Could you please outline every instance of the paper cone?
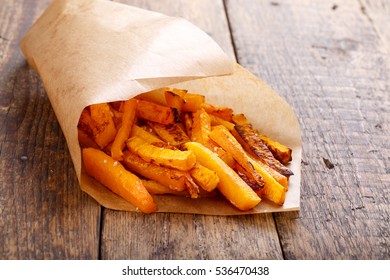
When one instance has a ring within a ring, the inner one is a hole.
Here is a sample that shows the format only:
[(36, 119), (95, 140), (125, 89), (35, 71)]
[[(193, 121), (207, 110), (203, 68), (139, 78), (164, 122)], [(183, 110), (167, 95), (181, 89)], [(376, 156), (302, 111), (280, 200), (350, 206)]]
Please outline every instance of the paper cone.
[(27, 61), (39, 74), (65, 136), (81, 188), (105, 207), (118, 210), (135, 211), (134, 207), (92, 179), (82, 171), (81, 154), (77, 136), (77, 125), (82, 109), (91, 104), (129, 99), (143, 92), (167, 86), (181, 88), (205, 95), (208, 102), (217, 105), (225, 105), (233, 108), (236, 113), (245, 113), (254, 126), (267, 135), (279, 141), (293, 149), (293, 160), (290, 167), (295, 174), (291, 178), (285, 204), (281, 207), (264, 200), (253, 210), (244, 212), (237, 210), (223, 199), (194, 199), (170, 196), (154, 196), (160, 212), (173, 212), (223, 215), (295, 210), (299, 208), (301, 145), (299, 124), (292, 110), (287, 103), (262, 82), (247, 71), (230, 60), (209, 36), (187, 21), (124, 5), (107, 1), (94, 1), (58, 0), (53, 2), (28, 32), (22, 40), (20, 46)]

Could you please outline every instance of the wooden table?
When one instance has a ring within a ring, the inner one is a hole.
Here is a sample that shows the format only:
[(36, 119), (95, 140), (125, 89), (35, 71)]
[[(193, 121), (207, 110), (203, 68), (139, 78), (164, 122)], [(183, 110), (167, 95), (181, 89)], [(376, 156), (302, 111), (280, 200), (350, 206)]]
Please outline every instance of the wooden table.
[(50, 1), (0, 0), (0, 247), (0, 259), (390, 259), (390, 35), (390, 1), (361, 1), (230, 0), (154, 0), (130, 0), (122, 2), (175, 16), (181, 16), (188, 19), (212, 36), (231, 57), (265, 81), (287, 100), (296, 113), (302, 129), (303, 147), (301, 201), (301, 210), (297, 212), (223, 217), (198, 215), (157, 213), (150, 215), (106, 210), (80, 190), (65, 140), (39, 78), (27, 65), (18, 47), (18, 41), (47, 6)]

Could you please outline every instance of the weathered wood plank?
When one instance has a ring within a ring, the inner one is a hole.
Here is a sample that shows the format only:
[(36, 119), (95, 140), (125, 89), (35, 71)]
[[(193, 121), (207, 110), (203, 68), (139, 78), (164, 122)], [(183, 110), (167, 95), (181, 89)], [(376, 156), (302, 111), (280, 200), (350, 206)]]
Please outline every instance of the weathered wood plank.
[(378, 36), (387, 51), (387, 55), (390, 51), (390, 29), (388, 26), (389, 22), (390, 8), (390, 2), (385, 0), (374, 1), (372, 0), (359, 0), (361, 13), (365, 16), (366, 20), (371, 24), (375, 32)]
[(375, 13), (370, 14), (371, 8), (363, 12), (359, 1), (271, 1), (227, 0), (227, 9), (239, 62), (265, 80), (291, 104), (298, 116), (303, 131), (303, 148), (301, 206), (300, 212), (274, 214), (285, 258), (292, 259), (390, 259), (390, 210), (389, 201), (390, 179), (390, 149), (389, 138), (390, 108), (389, 85), (390, 61), (388, 36), (380, 36), (390, 25), (388, 14), (377, 21)]
[[(118, 212), (104, 209), (102, 234), (101, 257), (105, 259), (281, 259), (282, 255), (273, 217), (269, 214), (253, 216), (244, 216), (226, 217), (159, 213), (145, 216), (138, 213), (132, 213)], [(174, 16), (182, 16), (202, 28), (216, 40), (226, 52), (233, 56), (234, 52), (231, 44), (229, 32), (222, 1), (194, 1), (186, 0), (176, 1), (168, 0), (166, 1), (120, 1), (136, 6), (153, 10)]]
[(27, 66), (18, 47), (18, 42), (33, 22), (47, 6), (50, 1), (2, 1), (0, 8), (0, 156), (0, 259), (94, 259), (98, 257), (99, 230), (100, 224), (100, 206), (80, 191), (65, 140), (38, 75)]
[(218, 217), (198, 215), (158, 213), (151, 215), (141, 215), (137, 213), (130, 213), (114, 211), (105, 209), (103, 219), (102, 249), (101, 258), (106, 259), (236, 259), (270, 259), (281, 258), (281, 252), (275, 232), (275, 225), (272, 215)]

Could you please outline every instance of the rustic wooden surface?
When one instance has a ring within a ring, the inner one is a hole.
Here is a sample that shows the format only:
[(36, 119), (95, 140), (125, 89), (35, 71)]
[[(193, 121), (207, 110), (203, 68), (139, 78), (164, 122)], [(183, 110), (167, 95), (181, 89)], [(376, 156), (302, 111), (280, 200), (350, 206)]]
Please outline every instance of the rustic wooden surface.
[(389, 1), (326, 1), (194, 0), (124, 0), (120, 2), (188, 19), (211, 35), (230, 56), (264, 80), (289, 102), (296, 113), (302, 128), (303, 150), (301, 200), (300, 212), (226, 217), (157, 213), (149, 216), (103, 209), (92, 199), (80, 191), (64, 138), (38, 76), (26, 65), (17, 45), (23, 34), (46, 7), (50, 1), (12, 1), (0, 0), (0, 232), (0, 259), (390, 259), (390, 204), (389, 200), (390, 180), (390, 96), (390, 5)]

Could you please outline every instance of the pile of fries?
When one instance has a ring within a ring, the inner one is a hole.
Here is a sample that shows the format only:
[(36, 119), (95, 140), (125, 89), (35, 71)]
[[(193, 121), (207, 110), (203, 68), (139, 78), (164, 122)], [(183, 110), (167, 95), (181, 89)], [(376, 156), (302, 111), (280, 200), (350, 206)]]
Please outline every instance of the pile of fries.
[(291, 159), (291, 149), (263, 135), (255, 129), (243, 114), (235, 114), (231, 108), (215, 106), (207, 103), (203, 95), (190, 93), (185, 90), (164, 88), (143, 94), (129, 100), (91, 105), (84, 109), (79, 120), (78, 129), (79, 140), (82, 151), (83, 167), (89, 175), (144, 213), (151, 213), (158, 210), (152, 195), (170, 195), (187, 196), (194, 199), (213, 196), (221, 194), (237, 208), (244, 211), (254, 208), (264, 197), (279, 205), (283, 205), (288, 187), (288, 180), (293, 173), (285, 166)]

